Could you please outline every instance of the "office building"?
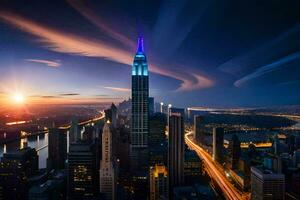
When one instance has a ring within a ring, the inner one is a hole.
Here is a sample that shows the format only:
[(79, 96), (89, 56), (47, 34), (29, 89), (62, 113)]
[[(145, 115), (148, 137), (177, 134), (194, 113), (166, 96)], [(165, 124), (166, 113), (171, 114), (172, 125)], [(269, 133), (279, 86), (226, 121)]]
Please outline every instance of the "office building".
[(223, 162), (223, 156), (224, 150), (223, 152), (224, 145), (223, 147), (224, 137), (224, 129), (220, 127), (216, 128), (213, 128), (213, 159), (218, 162), (221, 163)]
[(70, 150), (68, 156), (68, 193), (69, 199), (84, 199), (93, 198), (97, 196), (97, 191), (99, 191), (97, 184), (97, 178), (96, 165), (95, 161), (96, 159), (92, 149), (92, 145), (87, 143), (80, 142), (74, 143), (70, 145)]
[(197, 183), (201, 179), (202, 171), (202, 161), (199, 157), (196, 152), (192, 150), (186, 149), (184, 155), (184, 180), (185, 184), (191, 185)]
[(164, 199), (168, 199), (168, 175), (167, 171), (166, 166), (162, 165), (156, 165), (150, 168), (150, 200), (157, 200)]
[(205, 138), (204, 121), (204, 117), (202, 116), (194, 116), (194, 134), (196, 135), (194, 135), (197, 142), (198, 143), (202, 145), (205, 143)]
[(131, 158), (131, 165), (132, 171), (136, 171), (138, 169), (144, 170), (148, 174), (148, 141), (149, 123), (148, 119), (149, 115), (149, 83), (147, 59), (144, 53), (143, 38), (140, 37), (138, 40), (138, 46), (137, 51), (134, 58), (132, 69), (132, 104), (131, 127), (131, 146), (130, 150)]
[(251, 167), (251, 199), (254, 200), (284, 200), (285, 198), (285, 176), (282, 174), (275, 173), (270, 170), (266, 170), (262, 168), (256, 167)]
[(149, 97), (149, 115), (152, 116), (155, 112), (155, 108), (154, 107), (155, 105), (154, 101), (154, 97)]
[(82, 132), (82, 136), (81, 140), (85, 142), (90, 143), (94, 141), (96, 137), (95, 127), (91, 125), (86, 125), (84, 126), (83, 127)]
[(102, 158), (100, 166), (100, 193), (105, 195), (105, 199), (108, 200), (112, 200), (116, 199), (116, 175), (113, 161), (112, 150), (112, 136), (110, 128), (110, 123), (108, 122), (104, 125), (103, 129), (102, 138)]
[(184, 182), (184, 124), (183, 117), (181, 113), (172, 113), (169, 119), (169, 130), (168, 145), (169, 143), (168, 150), (168, 158), (169, 178), (170, 194), (172, 194), (172, 191), (175, 186), (179, 186), (183, 184)]
[(48, 138), (48, 153), (47, 166), (48, 170), (55, 169), (61, 169), (65, 168), (65, 163), (67, 156), (67, 134), (57, 128), (51, 128), (49, 129)]
[(28, 185), (28, 179), (38, 173), (38, 157), (37, 152), (34, 148), (26, 147), (10, 153), (4, 153), (0, 163), (0, 188), (1, 193), (0, 196), (4, 199), (27, 199), (28, 195), (29, 186)]
[(263, 165), (265, 168), (277, 173), (281, 173), (282, 171), (282, 158), (280, 156), (274, 155), (270, 155), (265, 157), (264, 157), (263, 161)]
[(286, 142), (288, 146), (289, 152), (291, 154), (293, 154), (295, 150), (295, 139), (296, 139), (295, 135), (289, 134), (286, 139)]
[(237, 135), (235, 133), (232, 137), (232, 138), (229, 143), (228, 149), (229, 153), (230, 165), (231, 169), (237, 169), (239, 161), (241, 154), (241, 146), (240, 148), (241, 143)]
[(82, 138), (81, 137), (80, 131), (78, 125), (78, 120), (79, 119), (75, 118), (71, 121), (71, 126), (69, 132), (69, 144), (74, 143), (75, 143)]
[(150, 117), (149, 124), (149, 135), (148, 139), (149, 145), (149, 164), (150, 166), (154, 166), (156, 164), (162, 164), (167, 165), (167, 150), (168, 152), (167, 145), (167, 140), (165, 130), (166, 132), (166, 124), (167, 124), (165, 115), (161, 113), (156, 113)]
[(162, 146), (160, 145), (165, 142), (166, 138), (166, 132), (165, 134), (167, 121), (166, 120), (166, 116), (160, 113), (155, 113), (154, 115), (150, 117), (149, 124), (149, 132), (148, 141), (150, 149), (152, 147)]

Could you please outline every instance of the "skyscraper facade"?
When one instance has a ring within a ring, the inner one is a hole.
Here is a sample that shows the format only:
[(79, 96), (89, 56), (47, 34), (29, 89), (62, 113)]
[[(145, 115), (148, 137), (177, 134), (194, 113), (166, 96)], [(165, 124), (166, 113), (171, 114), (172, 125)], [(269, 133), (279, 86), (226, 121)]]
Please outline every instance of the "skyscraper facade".
[(38, 155), (36, 150), (29, 147), (25, 147), (25, 148), (17, 150), (18, 151), (3, 154), (0, 164), (0, 199), (27, 199), (28, 191), (29, 187), (28, 186), (28, 179), (38, 173)]
[(69, 144), (74, 143), (76, 143), (80, 138), (80, 131), (78, 127), (78, 119), (76, 118), (74, 118), (71, 123), (71, 125), (69, 133)]
[(67, 134), (57, 128), (51, 128), (49, 129), (48, 140), (48, 152), (47, 167), (49, 170), (54, 169), (63, 169), (65, 166), (65, 161), (67, 157)]
[(183, 118), (182, 113), (172, 113), (170, 117), (169, 118), (169, 133), (168, 144), (169, 142), (168, 156), (169, 178), (170, 194), (172, 194), (173, 188), (176, 186), (182, 185), (184, 182), (184, 122)]
[(230, 163), (231, 169), (236, 169), (238, 167), (238, 163), (241, 155), (241, 146), (240, 148), (241, 143), (237, 135), (235, 133), (232, 137), (231, 141), (229, 143), (228, 152), (229, 150), (230, 159)]
[(149, 97), (149, 113), (151, 117), (155, 112), (155, 107), (154, 109), (155, 106), (154, 97)]
[(100, 192), (105, 195), (105, 199), (109, 200), (113, 200), (116, 199), (116, 194), (115, 196), (116, 190), (116, 182), (115, 171), (113, 163), (112, 154), (112, 135), (110, 129), (110, 124), (109, 122), (105, 123), (105, 124), (103, 128), (102, 139), (102, 158), (100, 166)]
[(224, 133), (224, 129), (220, 127), (216, 127), (218, 128), (213, 128), (213, 159), (218, 162), (221, 163), (223, 160), (223, 151)]
[(70, 144), (70, 150), (68, 156), (68, 193), (69, 199), (91, 199), (97, 196), (99, 190), (98, 190), (96, 186), (97, 180), (96, 169), (96, 157), (93, 152), (91, 144), (81, 142), (77, 142), (79, 143), (74, 143)]
[(150, 168), (150, 200), (154, 200), (167, 199), (168, 197), (168, 175), (166, 167), (163, 165), (156, 165)]
[(194, 132), (196, 141), (202, 145), (204, 144), (205, 137), (204, 126), (204, 122), (203, 124), (204, 118), (203, 116), (197, 116), (199, 115), (195, 116), (194, 117)]
[(185, 184), (186, 184), (192, 185), (198, 182), (201, 178), (203, 165), (202, 161), (199, 157), (196, 152), (192, 150), (186, 149), (184, 155), (184, 180)]
[(131, 168), (134, 170), (144, 165), (147, 158), (148, 138), (149, 124), (148, 126), (149, 108), (149, 90), (148, 67), (146, 57), (144, 53), (143, 38), (138, 38), (138, 45), (137, 52), (135, 55), (132, 68), (132, 104), (131, 127)]
[(272, 172), (271, 170), (267, 170), (256, 167), (251, 167), (251, 199), (254, 200), (266, 200), (270, 199), (275, 200), (281, 200), (285, 199), (285, 175)]

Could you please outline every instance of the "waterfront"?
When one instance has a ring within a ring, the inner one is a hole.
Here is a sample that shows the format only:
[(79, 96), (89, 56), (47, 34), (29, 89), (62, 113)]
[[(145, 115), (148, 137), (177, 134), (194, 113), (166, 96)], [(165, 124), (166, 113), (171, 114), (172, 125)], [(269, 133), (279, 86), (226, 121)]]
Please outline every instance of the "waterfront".
[(29, 147), (37, 149), (39, 149), (38, 153), (39, 157), (39, 169), (46, 168), (46, 163), (48, 155), (48, 133), (44, 133), (46, 134), (36, 135), (38, 136), (33, 136), (26, 138), (13, 141), (5, 144), (1, 144), (0, 147), (0, 155), (2, 159), (3, 153), (5, 153), (15, 151), (20, 148), (22, 148), (25, 141), (27, 141)]

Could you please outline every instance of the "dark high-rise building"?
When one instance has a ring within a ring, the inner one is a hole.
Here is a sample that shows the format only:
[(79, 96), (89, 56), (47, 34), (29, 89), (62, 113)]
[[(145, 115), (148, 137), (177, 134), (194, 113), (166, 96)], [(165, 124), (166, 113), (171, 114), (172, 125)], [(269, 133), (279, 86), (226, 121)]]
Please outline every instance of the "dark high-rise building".
[(285, 199), (285, 175), (272, 172), (271, 170), (266, 170), (259, 168), (255, 167), (251, 167), (251, 199), (254, 200), (270, 200), (268, 199), (277, 200), (281, 200)]
[(149, 88), (148, 71), (148, 67), (146, 57), (144, 53), (143, 42), (143, 38), (139, 38), (137, 51), (134, 58), (132, 69), (132, 104), (131, 127), (131, 163), (131, 167), (133, 171), (139, 168), (144, 168), (143, 170), (148, 172), (148, 170), (143, 167), (147, 165), (148, 155), (148, 133), (149, 129), (148, 125), (149, 109)]
[(295, 139), (296, 139), (295, 135), (294, 135), (291, 134), (287, 136), (286, 142), (288, 146), (289, 151), (290, 155), (291, 153), (292, 155), (295, 150)]
[(69, 133), (69, 144), (74, 143), (75, 143), (80, 139), (81, 139), (80, 135), (80, 131), (78, 125), (78, 119), (76, 118), (74, 118), (71, 123), (71, 125)]
[(49, 170), (54, 169), (62, 169), (65, 167), (65, 163), (67, 156), (67, 134), (57, 128), (51, 128), (49, 129), (48, 138), (48, 152), (47, 167)]
[(299, 149), (300, 147), (300, 134), (296, 134), (298, 135), (295, 135), (295, 142), (294, 147), (295, 149)]
[(167, 124), (165, 115), (161, 113), (155, 113), (154, 115), (150, 117), (149, 124), (149, 139), (148, 137), (149, 145), (149, 165), (154, 166), (156, 165), (154, 164), (162, 164), (167, 165), (167, 150), (168, 152), (167, 145), (167, 141), (165, 132), (166, 128), (166, 124)]
[(97, 182), (97, 178), (98, 176), (96, 166), (96, 162), (95, 156), (93, 152), (91, 144), (81, 143), (74, 143), (70, 145), (70, 150), (68, 156), (68, 195), (70, 199), (90, 199), (96, 196), (99, 189)]
[(187, 149), (185, 150), (184, 161), (184, 178), (185, 184), (190, 185), (197, 183), (201, 179), (202, 171), (202, 161), (199, 157), (196, 152), (192, 150)]
[(95, 127), (90, 125), (85, 125), (87, 126), (83, 126), (82, 134), (80, 135), (82, 135), (81, 140), (86, 142), (89, 143), (93, 142), (96, 137)]
[(168, 150), (168, 158), (169, 178), (170, 194), (172, 194), (173, 189), (175, 186), (179, 186), (183, 184), (184, 182), (184, 122), (183, 117), (181, 113), (172, 113), (170, 117), (169, 118), (169, 136), (168, 141), (169, 145)]
[(218, 162), (220, 163), (223, 162), (223, 156), (224, 150), (223, 152), (224, 145), (223, 147), (224, 137), (224, 129), (220, 127), (216, 128), (213, 128), (213, 159)]
[(194, 119), (194, 132), (196, 141), (201, 144), (204, 144), (205, 136), (203, 121), (204, 121), (204, 117), (202, 116), (195, 116)]
[(241, 154), (241, 146), (240, 148), (241, 143), (237, 135), (235, 133), (232, 137), (231, 141), (229, 142), (229, 146), (228, 148), (230, 156), (230, 161), (231, 169), (236, 169), (238, 166), (239, 161)]
[(151, 116), (149, 122), (149, 132), (148, 141), (150, 149), (152, 147), (161, 146), (162, 143), (166, 140), (166, 136), (165, 132), (167, 123), (165, 114), (160, 113), (155, 113), (155, 115)]
[(38, 156), (36, 150), (29, 147), (24, 148), (16, 151), (17, 152), (5, 153), (0, 163), (0, 189), (1, 193), (0, 196), (4, 199), (28, 199), (28, 189), (29, 191), (28, 179), (34, 175), (38, 173)]
[(154, 106), (155, 108), (154, 97), (149, 97), (149, 114), (150, 116), (154, 114), (155, 113), (155, 109)]

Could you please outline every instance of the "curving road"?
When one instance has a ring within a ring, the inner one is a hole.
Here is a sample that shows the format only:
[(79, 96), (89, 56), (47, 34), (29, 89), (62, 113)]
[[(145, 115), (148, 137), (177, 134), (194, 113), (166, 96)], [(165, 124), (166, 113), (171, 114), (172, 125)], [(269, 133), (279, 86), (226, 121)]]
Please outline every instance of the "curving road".
[(192, 149), (196, 151), (198, 155), (202, 158), (206, 167), (206, 169), (210, 175), (212, 179), (214, 179), (221, 189), (226, 199), (231, 200), (236, 200), (247, 199), (246, 194), (244, 194), (244, 195), (235, 188), (229, 181), (226, 177), (225, 173), (223, 168), (214, 162), (210, 154), (205, 151), (204, 149), (197, 145), (194, 141), (190, 139), (190, 134), (191, 136), (192, 132), (190, 132), (185, 135), (185, 141), (188, 146)]

